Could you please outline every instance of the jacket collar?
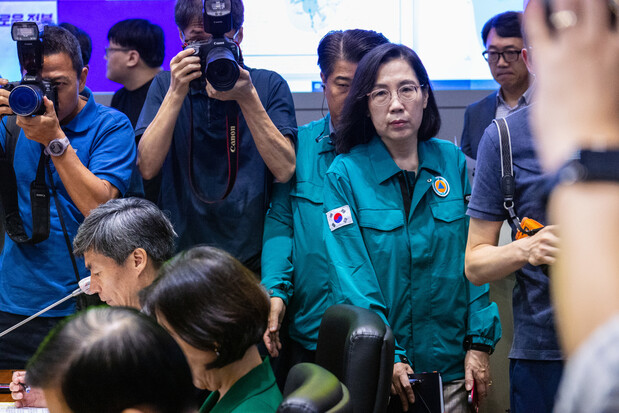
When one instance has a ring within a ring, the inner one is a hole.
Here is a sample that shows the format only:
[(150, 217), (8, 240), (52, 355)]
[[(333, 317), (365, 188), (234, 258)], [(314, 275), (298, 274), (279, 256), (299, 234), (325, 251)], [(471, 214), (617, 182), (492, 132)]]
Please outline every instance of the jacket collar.
[[(376, 135), (368, 144), (368, 150), (370, 159), (377, 181), (381, 183), (389, 179), (401, 171), (392, 158), (382, 140)], [(421, 175), (423, 170), (434, 176), (442, 176), (445, 169), (445, 166), (442, 158), (434, 145), (430, 145), (427, 141), (420, 141), (418, 144), (418, 156), (420, 162), (417, 175)]]
[(323, 125), (322, 131), (320, 133), (316, 138), (316, 141), (319, 146), (319, 155), (327, 152), (333, 152), (335, 149), (333, 142), (332, 144), (333, 133), (330, 132), (333, 130), (331, 121), (330, 114), (327, 114), (323, 119), (322, 125)]
[(233, 411), (238, 405), (252, 397), (265, 392), (276, 385), (271, 377), (272, 373), (268, 356), (264, 361), (238, 380), (222, 398), (216, 402), (216, 411), (225, 412)]

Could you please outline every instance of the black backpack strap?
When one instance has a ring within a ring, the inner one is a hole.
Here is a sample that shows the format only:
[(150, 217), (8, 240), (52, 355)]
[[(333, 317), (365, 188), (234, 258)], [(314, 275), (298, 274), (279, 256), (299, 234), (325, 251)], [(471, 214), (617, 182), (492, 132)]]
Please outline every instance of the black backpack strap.
[(502, 175), (501, 180), (501, 189), (503, 196), (503, 206), (508, 211), (509, 219), (516, 229), (521, 230), (521, 223), (514, 210), (515, 181), (513, 171), (513, 165), (511, 139), (509, 128), (505, 118), (493, 119), (493, 123), (497, 126), (500, 142), (501, 168)]
[(2, 218), (4, 222), (4, 229), (11, 239), (17, 243), (28, 243), (35, 244), (45, 240), (49, 237), (50, 223), (49, 209), (50, 195), (45, 180), (45, 165), (48, 161), (42, 149), (35, 180), (30, 185), (31, 206), (33, 219), (32, 226), (32, 237), (28, 237), (25, 231), (22, 219), (19, 212), (17, 182), (13, 163), (16, 145), (21, 129), (16, 124), (16, 116), (6, 117), (5, 151), (0, 148), (0, 179), (3, 183), (0, 187), (0, 199), (2, 206)]
[(16, 145), (21, 129), (16, 123), (16, 116), (12, 115), (1, 118), (6, 132), (5, 137), (5, 145), (4, 149), (0, 144), (0, 159), (5, 159), (9, 160), (12, 164), (14, 158), (14, 154)]

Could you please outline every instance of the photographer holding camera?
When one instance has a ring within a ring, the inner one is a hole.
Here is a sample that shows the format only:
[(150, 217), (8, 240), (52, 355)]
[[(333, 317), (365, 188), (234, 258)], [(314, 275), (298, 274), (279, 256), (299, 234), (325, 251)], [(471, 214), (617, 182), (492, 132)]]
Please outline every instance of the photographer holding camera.
[[(139, 144), (138, 165), (144, 179), (150, 179), (162, 171), (162, 183), (158, 203), (161, 209), (169, 212), (171, 220), (179, 236), (177, 248), (181, 250), (196, 244), (205, 243), (226, 250), (255, 272), (259, 272), (263, 224), (273, 178), (285, 183), (293, 175), (295, 167), (296, 120), (292, 98), (288, 85), (278, 74), (265, 70), (247, 68), (242, 63), (238, 46), (243, 38), (243, 4), (241, 0), (207, 0), (204, 5), (208, 12), (203, 14), (201, 0), (177, 0), (175, 7), (175, 20), (186, 47), (170, 61), (171, 71), (158, 74), (151, 86), (136, 129), (136, 135), (143, 134)], [(208, 11), (214, 6), (224, 8), (223, 16), (211, 16)], [(205, 72), (206, 82), (199, 86)]]
[[(0, 117), (0, 144), (6, 153), (19, 130), (10, 171), (14, 171), (13, 185), (17, 192), (18, 216), (10, 215), (10, 197), (3, 191), (3, 207), (7, 232), (4, 249), (0, 258), (0, 332), (12, 326), (77, 288), (77, 279), (87, 275), (82, 259), (76, 262), (72, 254), (70, 243), (84, 217), (98, 205), (123, 194), (127, 188), (136, 158), (133, 130), (126, 116), (112, 109), (96, 104), (91, 93), (85, 86), (88, 70), (83, 64), (78, 40), (64, 28), (46, 26), (40, 42), (36, 24), (23, 22), (34, 26), (18, 26), (14, 33), (28, 33), (27, 41), (17, 39), (20, 62), (26, 73), (22, 82), (9, 93), (7, 80), (0, 78)], [(23, 368), (43, 338), (59, 320), (75, 311), (75, 302), (67, 302), (0, 339), (0, 369)], [(21, 130), (10, 126), (8, 115), (18, 112), (16, 124)], [(9, 174), (1, 177), (3, 187), (11, 180)], [(14, 219), (20, 221), (18, 231), (14, 230)], [(37, 198), (47, 199), (43, 208)], [(37, 90), (44, 90), (46, 94), (36, 94)], [(34, 111), (29, 115), (28, 106)], [(32, 191), (38, 185), (39, 192)]]

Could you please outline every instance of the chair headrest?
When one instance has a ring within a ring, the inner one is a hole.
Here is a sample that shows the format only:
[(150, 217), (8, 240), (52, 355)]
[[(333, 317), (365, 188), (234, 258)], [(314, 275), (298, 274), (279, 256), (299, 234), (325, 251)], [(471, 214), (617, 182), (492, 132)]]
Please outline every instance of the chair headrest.
[(332, 412), (344, 412), (349, 411), (350, 397), (347, 388), (331, 373), (327, 370), (313, 363), (301, 363), (294, 366), (290, 371), (287, 378), (284, 389), (284, 399), (276, 412), (282, 413), (287, 412), (303, 412), (307, 413)]

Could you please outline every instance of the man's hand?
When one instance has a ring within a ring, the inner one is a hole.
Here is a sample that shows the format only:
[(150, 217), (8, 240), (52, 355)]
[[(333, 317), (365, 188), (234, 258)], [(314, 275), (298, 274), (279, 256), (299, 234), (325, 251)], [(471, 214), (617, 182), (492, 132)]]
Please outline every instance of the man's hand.
[(24, 388), (26, 381), (26, 371), (15, 371), (13, 374), (11, 383), (9, 384), (9, 388), (11, 391), (11, 396), (15, 402), (15, 407), (19, 408), (26, 407), (47, 407), (43, 392), (41, 389), (35, 388), (31, 388), (29, 392), (25, 392)]
[(415, 396), (411, 385), (409, 381), (408, 374), (415, 373), (409, 364), (401, 362), (399, 362), (394, 364), (392, 379), (391, 392), (392, 395), (397, 394), (401, 400), (403, 411), (408, 411), (409, 405), (415, 402)]
[(195, 49), (188, 48), (178, 53), (170, 62), (171, 80), (169, 92), (173, 94), (178, 98), (184, 99), (189, 90), (189, 85), (192, 80), (197, 79), (201, 76), (200, 63), (200, 58), (193, 55)]
[(233, 88), (227, 91), (219, 91), (213, 88), (211, 84), (207, 82), (206, 90), (209, 97), (222, 101), (226, 101), (230, 100), (241, 101), (250, 97), (254, 89), (254, 87), (249, 72), (241, 67), (239, 67), (240, 74), (238, 79)]
[(282, 299), (278, 297), (272, 297), (270, 300), (271, 305), (267, 329), (263, 336), (264, 343), (271, 357), (278, 357), (282, 346), (279, 336), (279, 332), (285, 312), (286, 307)]
[(545, 265), (543, 264), (551, 265), (555, 263), (558, 252), (558, 247), (559, 239), (557, 235), (557, 227), (553, 225), (545, 227), (536, 234), (515, 242), (522, 242), (529, 263), (534, 266)]
[[(0, 116), (3, 115), (12, 115), (13, 111), (10, 109), (8, 100), (9, 98), (10, 93), (9, 91), (4, 89), (0, 89)], [(9, 83), (7, 79), (0, 78), (0, 87), (4, 86), (8, 83)]]
[(466, 352), (465, 361), (465, 389), (470, 392), (476, 382), (476, 389), (479, 401), (482, 401), (487, 395), (491, 381), (489, 361), (489, 354), (482, 351), (470, 350)]
[(530, 1), (526, 11), (525, 28), (529, 37), (534, 71), (537, 79), (535, 95), (536, 103), (532, 108), (532, 120), (542, 165), (549, 170), (555, 170), (572, 155), (577, 148), (619, 148), (619, 30), (609, 26), (608, 0), (584, 0), (562, 1), (556, 0), (551, 3), (554, 12), (574, 13), (575, 25), (552, 31), (547, 25), (542, 1)]
[(17, 119), (17, 125), (23, 129), (26, 138), (40, 143), (46, 146), (54, 139), (60, 139), (65, 136), (60, 126), (54, 107), (53, 102), (46, 97), (44, 97), (44, 103), (46, 111), (45, 114), (33, 117), (31, 116), (26, 117), (18, 116)]

